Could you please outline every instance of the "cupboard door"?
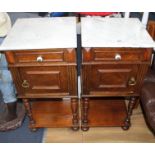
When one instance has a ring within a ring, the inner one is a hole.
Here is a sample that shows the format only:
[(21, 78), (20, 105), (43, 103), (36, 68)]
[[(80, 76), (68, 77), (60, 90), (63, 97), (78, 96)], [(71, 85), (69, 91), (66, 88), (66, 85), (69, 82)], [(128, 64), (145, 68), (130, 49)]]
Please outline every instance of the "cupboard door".
[[(83, 73), (84, 73), (82, 77), (84, 86), (86, 82), (87, 89), (86, 87), (83, 87), (83, 92), (84, 94), (104, 96), (105, 95), (121, 95), (132, 94), (136, 93), (137, 88), (139, 81), (137, 81), (140, 75), (138, 73), (139, 69), (139, 65), (119, 64), (106, 64), (102, 65), (99, 65), (83, 66)], [(87, 79), (84, 77), (90, 77), (92, 78)], [(89, 69), (87, 68), (88, 66), (89, 68)]]
[(43, 67), (21, 67), (18, 69), (21, 79), (22, 82), (20, 86), (22, 90), (23, 93), (24, 91), (24, 95), (28, 96), (32, 96), (32, 97), (36, 95), (39, 97), (40, 96), (52, 96), (50, 95), (60, 96), (69, 95), (68, 78), (68, 68), (65, 66), (53, 66), (49, 67), (45, 66)]

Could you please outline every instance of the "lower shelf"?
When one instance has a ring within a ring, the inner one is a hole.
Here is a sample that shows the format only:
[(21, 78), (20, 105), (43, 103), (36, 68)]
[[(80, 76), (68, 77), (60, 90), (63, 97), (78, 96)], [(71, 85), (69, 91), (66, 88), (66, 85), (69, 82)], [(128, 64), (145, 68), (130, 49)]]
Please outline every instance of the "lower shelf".
[(106, 127), (122, 126), (124, 125), (124, 121), (127, 115), (127, 112), (125, 102), (122, 98), (122, 100), (116, 100), (102, 99), (104, 100), (98, 99), (90, 99), (89, 103), (88, 120), (89, 121), (88, 126), (91, 127), (95, 127), (108, 126)]
[(32, 103), (32, 112), (33, 118), (35, 121), (35, 126), (33, 127), (48, 127), (46, 128), (55, 127), (71, 127), (72, 125), (72, 116), (71, 105), (70, 100), (62, 100), (58, 101), (36, 101)]
[[(72, 120), (71, 101), (69, 100), (56, 100), (54, 101), (33, 101), (32, 104), (32, 115), (35, 122), (35, 124), (33, 127), (38, 128), (45, 127), (45, 128), (58, 127), (56, 128), (63, 127), (72, 127)], [(91, 127), (115, 127), (124, 126), (124, 122), (127, 115), (127, 112), (125, 102), (123, 99), (117, 100), (107, 99), (103, 98), (105, 99), (90, 99), (89, 103), (88, 120), (88, 126)], [(79, 118), (80, 120), (80, 115)]]

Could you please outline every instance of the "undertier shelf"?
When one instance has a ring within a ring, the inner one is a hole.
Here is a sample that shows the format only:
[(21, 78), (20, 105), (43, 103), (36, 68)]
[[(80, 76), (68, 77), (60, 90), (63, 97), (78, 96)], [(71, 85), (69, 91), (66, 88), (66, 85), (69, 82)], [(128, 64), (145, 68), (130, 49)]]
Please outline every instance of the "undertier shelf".
[(122, 126), (124, 125), (124, 121), (127, 115), (127, 113), (125, 101), (124, 99), (115, 100), (107, 99), (90, 99), (89, 103), (89, 107), (88, 118), (89, 123), (88, 123), (90, 127), (103, 127), (101, 126), (108, 127), (115, 127)]
[[(33, 101), (32, 104), (32, 112), (33, 118), (35, 121), (35, 125), (34, 127), (38, 128), (45, 127), (49, 128), (54, 127), (72, 127), (72, 120), (71, 101), (69, 100), (57, 100), (53, 101)], [(126, 105), (125, 104), (125, 100), (121, 100), (97, 99), (90, 99), (89, 102), (89, 107), (88, 116), (89, 126), (92, 127), (115, 127), (124, 126), (124, 121), (127, 115)], [(79, 116), (80, 120), (81, 116)]]
[(71, 104), (70, 100), (58, 100), (54, 101), (36, 101), (32, 103), (32, 112), (33, 118), (35, 121), (35, 127), (48, 127), (46, 128), (55, 127), (72, 127), (72, 117)]

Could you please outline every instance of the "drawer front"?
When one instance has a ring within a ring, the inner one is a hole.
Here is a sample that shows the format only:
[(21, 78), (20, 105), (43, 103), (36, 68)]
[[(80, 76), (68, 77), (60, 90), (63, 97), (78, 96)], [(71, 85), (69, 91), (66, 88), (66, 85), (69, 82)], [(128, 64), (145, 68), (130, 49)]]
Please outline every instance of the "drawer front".
[[(70, 70), (68, 67), (64, 66), (54, 67), (56, 66), (47, 67), (43, 66), (45, 67), (19, 67), (15, 78), (19, 81), (16, 86), (17, 86), (18, 90), (19, 96), (31, 96), (32, 98), (35, 97), (45, 97), (49, 96), (50, 97), (55, 96), (57, 97), (62, 96), (77, 95), (76, 81), (76, 77), (75, 76), (71, 79), (70, 78), (70, 74), (69, 70)], [(73, 67), (72, 75), (76, 73)], [(70, 79), (71, 81), (69, 84)], [(18, 74), (18, 78), (17, 76)]]
[(60, 62), (58, 63), (67, 62), (76, 62), (76, 56), (75, 49), (50, 49), (46, 50), (30, 50), (10, 51), (6, 52), (6, 57), (8, 57), (8, 60), (10, 64), (17, 63), (45, 63), (43, 62), (47, 63), (50, 62), (50, 63), (54, 62), (52, 63)]
[(121, 61), (145, 61), (149, 60), (151, 55), (149, 54), (151, 53), (144, 49), (132, 48), (94, 48), (90, 49), (83, 49), (83, 62), (92, 61), (96, 62), (103, 61)]
[(29, 51), (25, 52), (16, 52), (15, 55), (16, 62), (21, 63), (37, 62), (60, 62), (64, 61), (64, 51), (53, 51), (52, 53), (50, 52), (40, 52), (36, 51), (38, 52), (33, 51), (31, 52), (32, 51)]
[[(136, 94), (137, 92), (137, 86), (139, 85), (139, 81), (140, 75), (138, 75), (139, 66), (137, 65), (130, 65), (124, 64), (120, 65), (111, 65), (106, 64), (102, 65), (99, 65), (83, 66), (82, 76), (83, 90), (83, 94), (86, 95), (97, 95), (101, 96), (112, 95), (117, 95)], [(88, 78), (91, 77), (93, 78)]]

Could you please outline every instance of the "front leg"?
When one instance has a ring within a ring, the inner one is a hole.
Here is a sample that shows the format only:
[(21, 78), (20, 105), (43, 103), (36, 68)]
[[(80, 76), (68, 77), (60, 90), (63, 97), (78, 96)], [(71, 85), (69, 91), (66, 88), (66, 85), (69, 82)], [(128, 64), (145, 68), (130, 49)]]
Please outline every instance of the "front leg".
[(89, 98), (84, 98), (82, 102), (82, 120), (81, 129), (84, 131), (88, 131), (89, 130), (88, 121), (88, 117), (89, 103)]
[(72, 125), (73, 123), (72, 129), (75, 131), (79, 130), (79, 124), (78, 111), (78, 104), (77, 99), (73, 98), (71, 100), (71, 106), (73, 118), (72, 119)]
[(136, 103), (137, 99), (136, 97), (131, 97), (129, 102), (128, 105), (127, 116), (124, 123), (124, 126), (122, 126), (123, 130), (128, 130), (131, 125), (131, 123), (130, 119), (134, 108)]
[(31, 106), (28, 100), (29, 99), (23, 99), (23, 101), (27, 114), (29, 118), (30, 123), (30, 127), (31, 131), (36, 131), (35, 124), (35, 122), (33, 118), (32, 113)]

